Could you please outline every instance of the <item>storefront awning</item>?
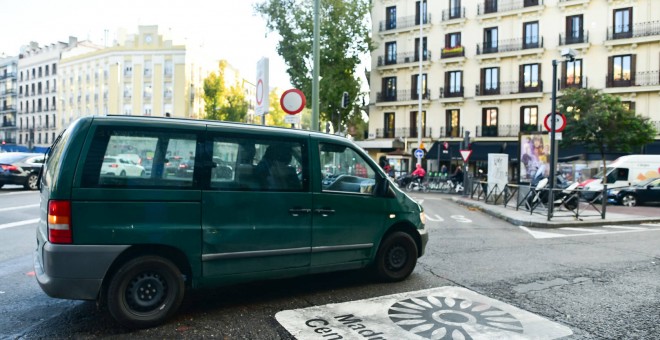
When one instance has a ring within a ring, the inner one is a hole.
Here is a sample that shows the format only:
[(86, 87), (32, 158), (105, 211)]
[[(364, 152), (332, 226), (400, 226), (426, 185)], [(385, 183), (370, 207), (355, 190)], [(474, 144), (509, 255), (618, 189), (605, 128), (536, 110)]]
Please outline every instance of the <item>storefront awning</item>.
[(405, 146), (404, 142), (397, 138), (395, 139), (378, 139), (370, 140), (356, 141), (355, 143), (359, 146), (366, 150), (367, 149), (393, 149), (404, 148)]

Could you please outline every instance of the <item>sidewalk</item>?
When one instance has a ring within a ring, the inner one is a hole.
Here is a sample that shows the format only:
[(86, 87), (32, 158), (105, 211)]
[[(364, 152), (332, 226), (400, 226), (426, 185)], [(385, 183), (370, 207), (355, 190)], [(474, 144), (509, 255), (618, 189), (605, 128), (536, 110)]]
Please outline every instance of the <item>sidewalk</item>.
[[(580, 220), (576, 220), (575, 217), (565, 210), (556, 211), (554, 216), (549, 222), (547, 219), (547, 210), (543, 209), (535, 210), (533, 214), (523, 209), (515, 210), (515, 204), (510, 204), (505, 207), (502, 205), (486, 204), (483, 200), (477, 201), (465, 196), (452, 196), (451, 199), (455, 202), (481, 211), (492, 216), (496, 217), (518, 226), (522, 226), (540, 228), (557, 228), (573, 226), (594, 226), (649, 223), (660, 223), (660, 214), (656, 213), (640, 213), (635, 211), (636, 214), (628, 213), (621, 213), (619, 208), (617, 212), (609, 212), (609, 206), (604, 220), (596, 211), (590, 210), (586, 211), (586, 216), (580, 216)], [(659, 210), (653, 212), (660, 212), (660, 208)]]

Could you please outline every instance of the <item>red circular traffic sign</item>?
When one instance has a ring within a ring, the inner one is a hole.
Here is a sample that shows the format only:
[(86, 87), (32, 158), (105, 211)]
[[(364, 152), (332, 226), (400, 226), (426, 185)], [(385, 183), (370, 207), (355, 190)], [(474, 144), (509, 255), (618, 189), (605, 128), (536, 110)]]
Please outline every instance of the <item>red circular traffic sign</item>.
[(261, 105), (263, 101), (264, 91), (264, 87), (263, 80), (261, 79), (259, 79), (256, 88), (256, 100), (258, 105)]
[[(561, 132), (565, 129), (567, 122), (565, 115), (564, 115), (560, 113), (555, 113), (555, 132)], [(552, 128), (551, 124), (552, 114), (550, 113), (545, 117), (544, 121), (544, 125), (547, 131), (551, 132)]]
[(280, 99), (280, 104), (282, 108), (287, 114), (294, 115), (302, 111), (306, 104), (306, 98), (302, 91), (297, 89), (290, 89), (283, 93)]

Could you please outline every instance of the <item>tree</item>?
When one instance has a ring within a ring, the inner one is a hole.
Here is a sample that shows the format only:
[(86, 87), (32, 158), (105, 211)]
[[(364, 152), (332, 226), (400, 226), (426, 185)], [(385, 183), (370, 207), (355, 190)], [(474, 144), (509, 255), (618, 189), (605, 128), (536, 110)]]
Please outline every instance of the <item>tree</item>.
[[(352, 107), (356, 101), (360, 88), (360, 82), (355, 76), (356, 67), (361, 63), (361, 56), (373, 50), (372, 42), (369, 36), (371, 27), (369, 23), (370, 1), (364, 0), (347, 1), (343, 0), (325, 0), (320, 2), (320, 62), (319, 102), (320, 114), (319, 121), (331, 121), (337, 131), (336, 121), (342, 109), (342, 124), (348, 121), (353, 113)], [(313, 61), (313, 8), (308, 1), (298, 0), (267, 0), (255, 6), (255, 10), (265, 18), (269, 30), (278, 32), (281, 37), (277, 50), (285, 60), (292, 85), (301, 90), (311, 99), (307, 101), (307, 107), (311, 107)], [(341, 98), (344, 91), (348, 92), (351, 99), (351, 107), (345, 109), (341, 108)]]
[[(649, 122), (649, 118), (637, 115), (633, 110), (629, 110), (621, 103), (620, 98), (606, 93), (602, 93), (595, 89), (569, 88), (564, 90), (558, 101), (558, 110), (567, 117), (567, 125), (563, 133), (561, 146), (569, 146), (577, 144), (583, 145), (589, 150), (600, 152), (604, 170), (606, 166), (605, 153), (610, 152), (629, 152), (653, 141), (656, 134), (654, 126)], [(607, 183), (607, 176), (603, 176), (603, 184)]]
[(228, 63), (224, 60), (219, 61), (219, 68), (217, 72), (212, 72), (208, 77), (204, 79), (204, 94), (206, 119), (227, 121), (244, 122), (247, 114), (248, 106), (240, 79), (236, 77), (233, 85), (227, 88), (225, 77)]
[(280, 104), (280, 96), (276, 88), (269, 92), (269, 111), (266, 117), (266, 125), (273, 126), (290, 126), (290, 124), (284, 122), (284, 117), (287, 115), (281, 107)]

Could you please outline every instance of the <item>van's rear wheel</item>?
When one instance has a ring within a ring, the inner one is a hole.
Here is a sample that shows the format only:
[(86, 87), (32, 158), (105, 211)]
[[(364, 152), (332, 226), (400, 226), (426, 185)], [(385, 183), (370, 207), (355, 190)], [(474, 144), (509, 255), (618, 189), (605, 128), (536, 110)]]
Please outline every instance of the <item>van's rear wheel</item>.
[(143, 256), (132, 260), (123, 265), (115, 274), (110, 283), (107, 293), (107, 300), (109, 312), (122, 325), (129, 328), (146, 328), (155, 326), (162, 323), (176, 312), (182, 301), (185, 289), (182, 275), (178, 267), (171, 262), (163, 258), (155, 256)]
[(386, 237), (381, 244), (375, 259), (375, 269), (377, 277), (384, 281), (391, 282), (400, 281), (408, 277), (412, 272), (416, 265), (418, 255), (416, 243), (410, 235), (404, 232), (394, 232)]

